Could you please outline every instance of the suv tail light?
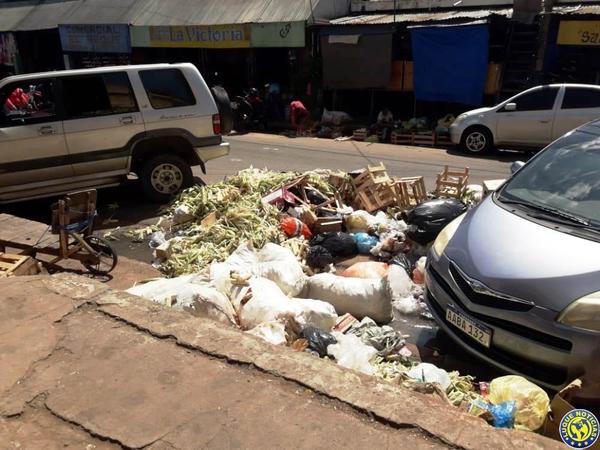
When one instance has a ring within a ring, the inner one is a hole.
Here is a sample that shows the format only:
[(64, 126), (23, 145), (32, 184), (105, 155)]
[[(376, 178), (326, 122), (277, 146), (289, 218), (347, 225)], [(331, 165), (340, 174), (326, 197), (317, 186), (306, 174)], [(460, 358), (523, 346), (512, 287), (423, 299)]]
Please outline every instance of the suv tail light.
[(213, 130), (214, 134), (216, 135), (220, 135), (221, 133), (221, 119), (220, 114), (215, 114), (212, 116)]

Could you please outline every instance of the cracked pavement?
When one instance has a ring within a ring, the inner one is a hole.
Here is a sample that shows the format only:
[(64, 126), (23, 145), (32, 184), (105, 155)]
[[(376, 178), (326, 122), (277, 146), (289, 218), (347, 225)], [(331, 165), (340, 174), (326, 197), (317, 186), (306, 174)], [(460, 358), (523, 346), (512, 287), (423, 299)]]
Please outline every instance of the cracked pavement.
[(436, 399), (342, 368), (330, 362), (271, 345), (233, 329), (134, 297), (82, 277), (63, 275), (0, 279), (0, 316), (0, 447), (10, 449), (69, 448), (80, 449), (147, 448), (151, 450), (213, 448), (379, 448), (560, 448), (560, 444), (530, 433), (494, 429)]

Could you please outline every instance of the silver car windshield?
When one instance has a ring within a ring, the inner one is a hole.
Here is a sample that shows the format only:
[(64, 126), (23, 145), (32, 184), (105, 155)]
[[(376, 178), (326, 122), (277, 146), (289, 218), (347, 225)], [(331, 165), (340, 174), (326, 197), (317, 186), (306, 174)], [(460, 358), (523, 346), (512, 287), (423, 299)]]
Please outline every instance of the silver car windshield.
[(549, 216), (554, 216), (559, 220), (569, 220), (596, 227), (600, 226), (600, 136), (577, 130), (553, 143), (532, 161), (516, 173), (499, 194), (498, 199), (502, 202), (518, 204), (535, 209)]

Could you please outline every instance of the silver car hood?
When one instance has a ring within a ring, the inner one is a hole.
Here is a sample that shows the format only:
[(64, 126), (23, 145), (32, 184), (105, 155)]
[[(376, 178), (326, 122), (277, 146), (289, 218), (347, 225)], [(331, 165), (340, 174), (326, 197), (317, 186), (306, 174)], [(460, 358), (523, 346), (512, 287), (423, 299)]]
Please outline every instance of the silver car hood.
[(600, 291), (600, 243), (560, 232), (514, 214), (495, 204), (490, 196), (465, 218), (447, 247), (445, 255), (457, 265), (464, 273), (496, 291), (533, 302), (537, 305), (555, 311), (561, 311), (573, 301), (592, 292)]

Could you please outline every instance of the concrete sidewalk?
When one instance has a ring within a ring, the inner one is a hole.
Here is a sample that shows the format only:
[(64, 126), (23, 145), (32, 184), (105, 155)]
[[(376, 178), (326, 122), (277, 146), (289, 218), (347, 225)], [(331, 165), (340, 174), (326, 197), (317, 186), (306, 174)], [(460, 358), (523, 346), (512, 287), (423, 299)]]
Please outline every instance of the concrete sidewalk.
[(64, 275), (0, 279), (0, 381), (0, 448), (38, 449), (63, 448), (99, 449), (114, 448), (186, 449), (209, 448), (464, 448), (525, 449), (562, 448), (560, 444), (531, 433), (494, 429), (431, 396), (421, 395), (377, 379), (340, 368), (331, 362), (264, 343), (255, 337), (136, 298), (79, 276)]

